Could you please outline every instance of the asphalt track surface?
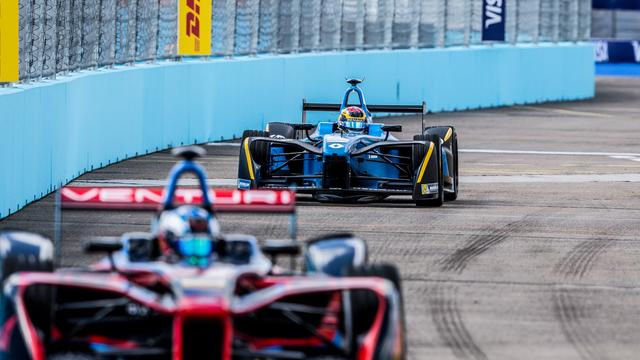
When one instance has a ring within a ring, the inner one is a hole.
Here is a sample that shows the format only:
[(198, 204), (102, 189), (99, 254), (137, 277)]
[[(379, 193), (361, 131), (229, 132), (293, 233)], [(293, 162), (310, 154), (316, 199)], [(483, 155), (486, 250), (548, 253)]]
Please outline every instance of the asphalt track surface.
[[(523, 106), (431, 115), (427, 124), (453, 124), (458, 130), (460, 146), (460, 199), (436, 209), (420, 209), (400, 197), (365, 206), (320, 204), (300, 198), (299, 217), (300, 238), (304, 239), (331, 232), (350, 231), (367, 240), (374, 261), (397, 263), (403, 276), (411, 359), (638, 359), (640, 349), (640, 79), (599, 78), (596, 98), (590, 101)], [(64, 214), (62, 261), (63, 265), (84, 265), (91, 259), (80, 252), (81, 241), (95, 235), (117, 235), (125, 231), (147, 231), (151, 215), (138, 212), (89, 212), (69, 211)], [(175, 160), (163, 152), (119, 163), (80, 177), (76, 184), (108, 181), (114, 184), (153, 183), (163, 179)], [(221, 215), (223, 231), (255, 233), (260, 239), (286, 236), (287, 217), (244, 215)], [(0, 222), (0, 228), (19, 228), (53, 234), (53, 199), (49, 196)], [(230, 184), (236, 176), (238, 148), (233, 146), (211, 146), (203, 162), (215, 184)], [(396, 118), (385, 122), (403, 124), (407, 139), (419, 131), (419, 118)]]

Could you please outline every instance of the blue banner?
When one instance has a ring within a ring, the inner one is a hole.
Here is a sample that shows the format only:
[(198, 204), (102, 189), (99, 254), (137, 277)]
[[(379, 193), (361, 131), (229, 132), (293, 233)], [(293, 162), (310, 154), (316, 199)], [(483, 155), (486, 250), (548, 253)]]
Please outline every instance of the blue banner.
[(604, 40), (600, 40), (595, 42), (596, 55), (595, 53), (596, 62), (601, 63), (640, 63), (640, 41), (626, 41), (612, 40), (608, 41)]
[(592, 5), (593, 9), (612, 9), (633, 10), (640, 10), (640, 0), (593, 0)]
[(483, 0), (482, 21), (482, 41), (505, 41), (506, 0)]

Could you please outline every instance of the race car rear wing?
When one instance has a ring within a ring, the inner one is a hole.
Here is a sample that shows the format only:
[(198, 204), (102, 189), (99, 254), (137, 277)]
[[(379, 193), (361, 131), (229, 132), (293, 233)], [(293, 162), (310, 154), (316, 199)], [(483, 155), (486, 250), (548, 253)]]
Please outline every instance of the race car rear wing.
[[(161, 209), (165, 195), (165, 189), (160, 187), (81, 187), (67, 186), (60, 189), (60, 205), (62, 209), (134, 210), (155, 211)], [(212, 202), (213, 211), (220, 213), (228, 212), (243, 213), (272, 213), (291, 214), (295, 213), (295, 192), (288, 190), (250, 190), (210, 189), (208, 195)], [(203, 191), (198, 188), (177, 188), (174, 195), (174, 202), (179, 205), (186, 204), (201, 205), (203, 200)]]
[[(166, 188), (158, 187), (88, 187), (66, 186), (57, 191), (55, 200), (54, 239), (56, 251), (59, 255), (61, 249), (62, 227), (62, 210), (120, 210), (159, 211), (163, 209), (165, 202)], [(263, 213), (288, 215), (290, 219), (289, 232), (291, 239), (295, 240), (297, 236), (296, 193), (290, 190), (245, 190), (223, 189), (209, 189), (208, 194), (214, 213)], [(204, 197), (201, 188), (180, 188), (173, 189), (173, 204), (178, 205), (188, 204), (202, 205)]]
[[(365, 105), (369, 112), (388, 113), (396, 113), (400, 114), (404, 113), (417, 114), (421, 114), (422, 120), (422, 129), (424, 129), (424, 118), (427, 112), (426, 101), (419, 105)], [(314, 103), (308, 103), (303, 98), (302, 109), (302, 123), (306, 123), (306, 111), (323, 112), (339, 112), (341, 108), (342, 104)]]

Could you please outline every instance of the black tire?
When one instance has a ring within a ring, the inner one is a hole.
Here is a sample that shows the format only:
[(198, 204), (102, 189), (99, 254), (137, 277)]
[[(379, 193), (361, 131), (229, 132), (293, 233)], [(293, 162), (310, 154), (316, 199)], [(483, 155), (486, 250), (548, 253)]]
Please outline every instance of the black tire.
[[(347, 271), (347, 276), (356, 277), (380, 277), (388, 280), (392, 283), (398, 292), (400, 304), (400, 312), (403, 336), (403, 350), (402, 359), (406, 358), (406, 332), (402, 287), (400, 273), (395, 265), (382, 263), (380, 264), (368, 264), (352, 268)], [(378, 308), (378, 301), (376, 295), (369, 291), (362, 290), (360, 291), (351, 291), (350, 295), (352, 315), (353, 333), (357, 335), (362, 334), (370, 328), (374, 319), (374, 315)], [(352, 340), (352, 349), (357, 349), (357, 337)]]
[(452, 193), (444, 192), (444, 201), (453, 201), (457, 199), (458, 193), (459, 173), (458, 168), (459, 170), (458, 163), (458, 148), (457, 135), (454, 131), (453, 135), (453, 139), (451, 141), (452, 147), (451, 145), (453, 157), (453, 166), (454, 188), (454, 192)]
[(79, 353), (56, 353), (48, 357), (48, 360), (96, 360), (99, 359), (95, 356), (87, 354)]
[[(422, 200), (416, 200), (416, 206), (421, 207), (439, 207), (443, 205), (444, 201), (444, 187), (442, 165), (442, 150), (439, 136), (434, 134), (427, 134), (423, 135), (414, 135), (414, 141), (431, 141), (435, 144), (436, 158), (435, 156), (438, 166), (438, 186), (439, 190), (438, 193), (438, 197), (434, 199)], [(421, 155), (424, 156), (424, 153)]]
[[(412, 150), (413, 154), (412, 153), (413, 163), (413, 171), (416, 171), (419, 167), (426, 154), (427, 150), (424, 146), (414, 145)], [(416, 141), (430, 141), (430, 137), (427, 135), (414, 135), (413, 140)]]
[(283, 137), (286, 139), (296, 139), (296, 131), (292, 125), (288, 123), (278, 122), (270, 122), (267, 126), (268, 131), (271, 137), (274, 135)]
[[(3, 288), (6, 279), (13, 274), (21, 272), (52, 272), (54, 267), (53, 260), (53, 246), (50, 240), (38, 234), (19, 231), (0, 232), (0, 242), (3, 248), (10, 249), (5, 253), (0, 255), (1, 276), (0, 284)], [(44, 339), (45, 344), (50, 340), (53, 317), (54, 291), (53, 287), (45, 285), (35, 285), (27, 288), (24, 296), (25, 304), (31, 319), (40, 336)], [(5, 299), (1, 299), (0, 304), (3, 308), (7, 304)], [(1, 314), (6, 309), (0, 309)], [(0, 322), (5, 320), (0, 318)]]
[[(269, 143), (265, 141), (256, 141), (251, 143), (250, 152), (251, 150), (251, 155), (255, 162), (259, 165), (266, 165), (269, 161)], [(249, 137), (269, 137), (270, 133), (266, 131), (256, 130), (244, 130), (242, 137), (242, 141)]]
[(242, 140), (244, 141), (245, 138), (252, 137), (269, 137), (270, 135), (270, 133), (266, 131), (258, 130), (245, 130), (242, 135)]

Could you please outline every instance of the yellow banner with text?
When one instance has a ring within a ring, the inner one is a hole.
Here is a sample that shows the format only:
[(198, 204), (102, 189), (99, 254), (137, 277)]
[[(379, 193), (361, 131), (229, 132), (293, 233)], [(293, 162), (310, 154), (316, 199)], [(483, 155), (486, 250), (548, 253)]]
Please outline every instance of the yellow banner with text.
[(18, 7), (18, 0), (0, 0), (0, 83), (5, 82), (17, 82), (19, 79), (18, 69), (19, 65), (18, 20), (19, 22)]
[(185, 55), (189, 56), (200, 55), (211, 55), (211, 8), (212, 0), (178, 0), (178, 55)]

